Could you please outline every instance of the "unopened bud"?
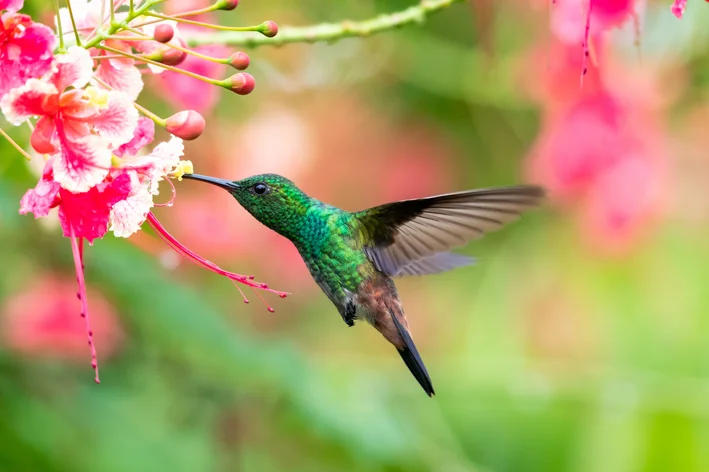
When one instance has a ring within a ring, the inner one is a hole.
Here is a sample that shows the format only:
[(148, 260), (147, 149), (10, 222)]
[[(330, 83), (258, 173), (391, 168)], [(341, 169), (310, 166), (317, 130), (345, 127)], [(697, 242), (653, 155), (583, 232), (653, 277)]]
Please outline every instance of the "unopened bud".
[(156, 27), (154, 31), (154, 36), (153, 34), (155, 40), (161, 43), (166, 43), (170, 41), (174, 36), (174, 30), (171, 25), (165, 24), (161, 24)]
[(217, 9), (229, 11), (235, 9), (238, 5), (239, 1), (237, 0), (220, 0), (216, 2)]
[(239, 51), (234, 53), (229, 57), (228, 64), (232, 67), (238, 70), (243, 70), (247, 69), (250, 63), (250, 59), (248, 55), (244, 52)]
[(232, 76), (224, 81), (224, 86), (228, 88), (232, 91), (240, 95), (245, 95), (251, 93), (255, 87), (255, 80), (253, 76), (249, 74), (244, 72), (240, 72)]
[(178, 49), (169, 48), (161, 52), (161, 59), (157, 62), (160, 62), (166, 65), (173, 66), (179, 65), (181, 63), (186, 59), (187, 55), (184, 51), (176, 50)]
[(268, 20), (260, 25), (260, 32), (265, 36), (271, 38), (277, 35), (278, 31), (278, 25), (273, 21)]
[(165, 123), (167, 131), (176, 136), (185, 140), (191, 140), (195, 139), (201, 135), (205, 128), (205, 121), (201, 114), (193, 110), (184, 110), (173, 115), (166, 119)]

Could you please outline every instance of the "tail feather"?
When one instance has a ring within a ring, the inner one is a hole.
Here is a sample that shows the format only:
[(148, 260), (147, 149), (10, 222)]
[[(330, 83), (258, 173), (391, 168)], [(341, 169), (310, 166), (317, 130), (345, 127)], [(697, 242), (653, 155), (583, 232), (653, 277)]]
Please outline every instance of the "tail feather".
[(429, 397), (435, 396), (435, 393), (429, 375), (413, 341), (406, 328), (404, 328), (398, 320), (393, 311), (389, 308), (390, 313), (394, 323), (405, 344), (404, 349), (397, 349), (406, 365)]

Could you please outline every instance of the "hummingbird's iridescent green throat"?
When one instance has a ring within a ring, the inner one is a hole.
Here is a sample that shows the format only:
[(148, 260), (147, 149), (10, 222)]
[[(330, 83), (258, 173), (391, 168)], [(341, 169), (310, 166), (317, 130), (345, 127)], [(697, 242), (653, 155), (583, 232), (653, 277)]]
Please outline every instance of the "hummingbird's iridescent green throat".
[(394, 283), (393, 277), (435, 274), (473, 263), (471, 258), (449, 251), (517, 219), (521, 213), (539, 205), (544, 197), (544, 189), (534, 186), (520, 186), (474, 190), (390, 203), (354, 213), (323, 203), (305, 194), (290, 180), (275, 174), (264, 174), (233, 181), (186, 173), (183, 178), (202, 181), (224, 188), (250, 213), (263, 224), (292, 241), (298, 250), (316, 282), (336, 307), (347, 325), (353, 327), (355, 320), (364, 320), (373, 326), (396, 348), (409, 369), (429, 396), (435, 394), (430, 378), (411, 337), (407, 320)]

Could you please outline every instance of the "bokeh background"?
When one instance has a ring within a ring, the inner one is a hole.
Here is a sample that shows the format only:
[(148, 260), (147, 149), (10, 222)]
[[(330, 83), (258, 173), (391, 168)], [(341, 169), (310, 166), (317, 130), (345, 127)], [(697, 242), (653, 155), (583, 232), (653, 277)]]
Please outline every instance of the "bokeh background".
[[(126, 241), (107, 236), (86, 251), (86, 270), (102, 383), (94, 384), (76, 290), (70, 246), (53, 219), (17, 215), (20, 196), (36, 182), (39, 170), (0, 140), (0, 471), (544, 471), (709, 471), (709, 132), (709, 4), (690, 0), (684, 20), (673, 18), (668, 1), (596, 1), (587, 74), (580, 88), (585, 2), (558, 0), (552, 9), (542, 0), (475, 1), (452, 6), (425, 24), (364, 39), (250, 50), (257, 89), (244, 98), (168, 74), (149, 83), (140, 101), (163, 116), (188, 106), (208, 117), (207, 133), (187, 146), (186, 155), (201, 173), (235, 179), (263, 171), (285, 174), (317, 198), (353, 211), (392, 200), (479, 187), (536, 181), (550, 189), (549, 206), (461, 251), (479, 258), (476, 266), (437, 276), (403, 279), (398, 284), (417, 343), (437, 389), (434, 400), (426, 397), (394, 351), (375, 331), (361, 324), (349, 330), (311, 279), (292, 245), (252, 220), (225, 192), (192, 182), (179, 182), (176, 204), (156, 211), (163, 224), (189, 248), (231, 270), (251, 274), (293, 295), (284, 300), (263, 294), (276, 311), (270, 314), (252, 292), (248, 306), (228, 281), (183, 261), (148, 230)], [(366, 18), (410, 6), (413, 0), (316, 0), (259, 2), (244, 0), (236, 11), (218, 17), (222, 23), (253, 24), (270, 18), (283, 26)], [(198, 63), (185, 65), (222, 78), (228, 71)], [(48, 13), (49, 1), (26, 1), (30, 11)], [(165, 8), (186, 9), (191, 2), (168, 1)], [(14, 137), (27, 144), (26, 130), (13, 128)], [(209, 52), (227, 55), (218, 45)]]

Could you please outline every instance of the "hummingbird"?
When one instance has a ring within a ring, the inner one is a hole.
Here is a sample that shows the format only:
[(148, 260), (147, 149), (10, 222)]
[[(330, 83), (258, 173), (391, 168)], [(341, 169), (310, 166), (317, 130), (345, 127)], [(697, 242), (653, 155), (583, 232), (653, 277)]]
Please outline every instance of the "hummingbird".
[(306, 194), (288, 179), (276, 174), (264, 174), (233, 181), (197, 174), (184, 174), (183, 178), (205, 182), (226, 190), (258, 221), (288, 239), (295, 245), (316, 283), (337, 309), (344, 322), (351, 327), (359, 320), (365, 321), (381, 333), (397, 350), (407, 367), (430, 398), (435, 394), (431, 379), (416, 347), (393, 278), (435, 274), (471, 264), (475, 259), (451, 251), (518, 218), (522, 212), (539, 206), (544, 197), (544, 190), (537, 186), (514, 186), (473, 190), (389, 203), (356, 212), (350, 212), (322, 202)]

